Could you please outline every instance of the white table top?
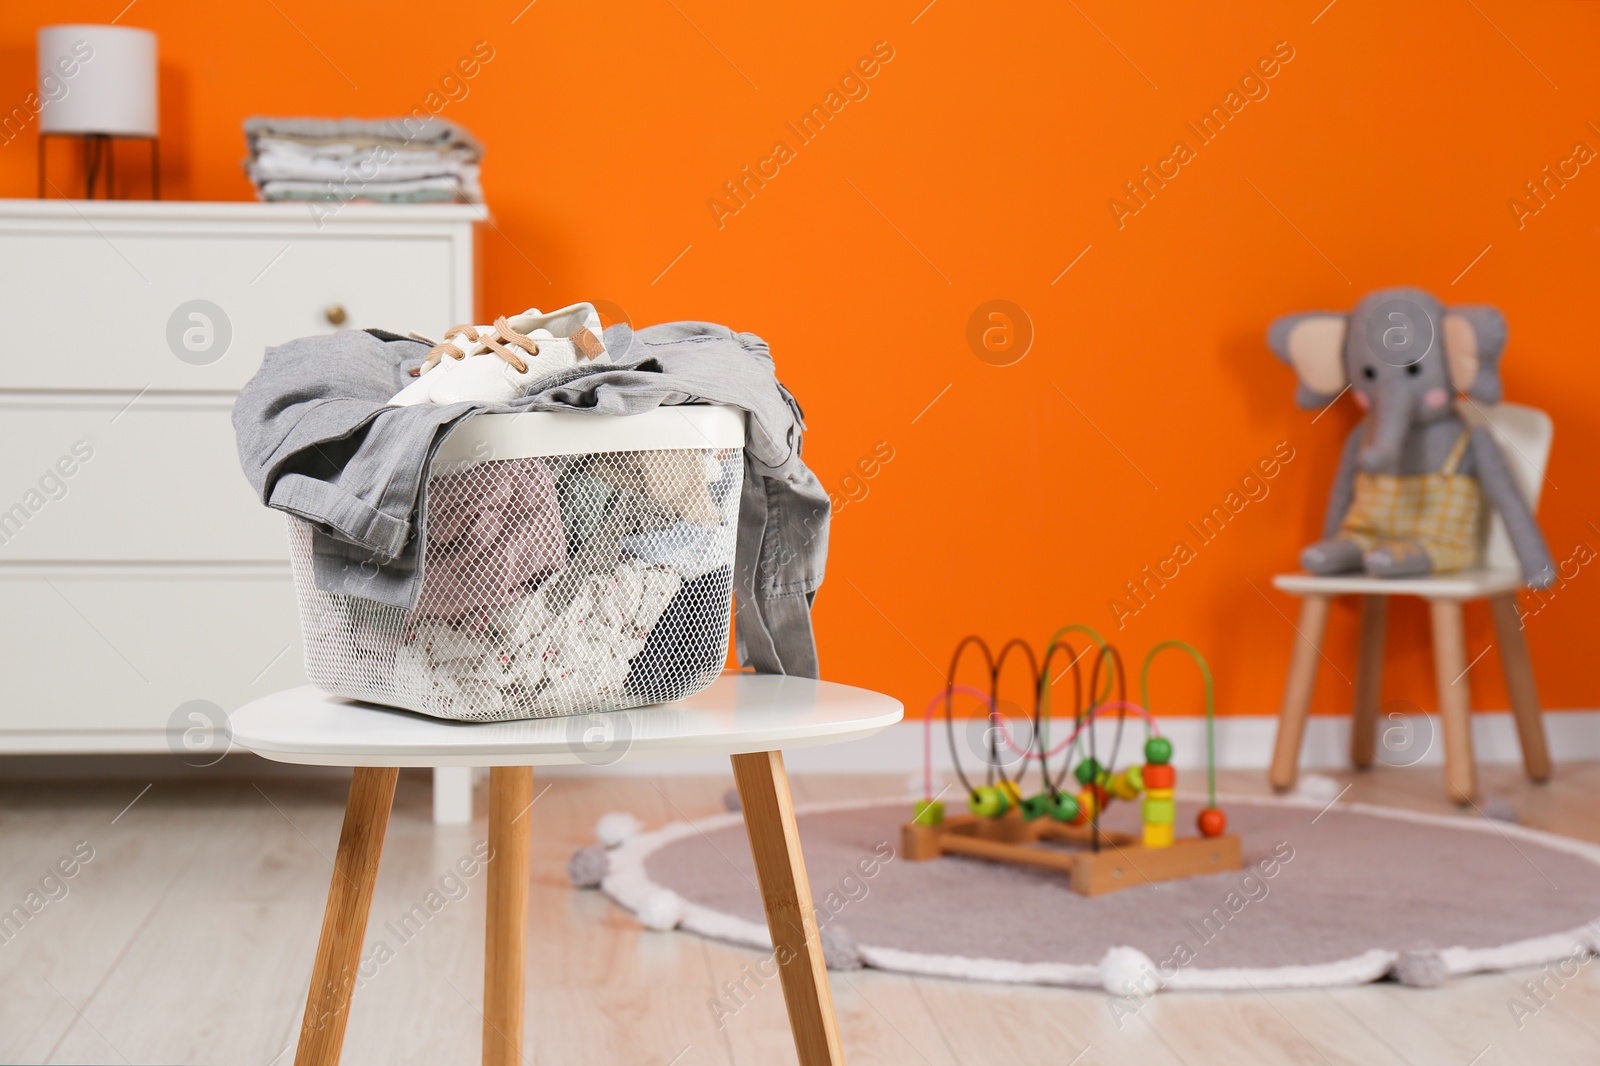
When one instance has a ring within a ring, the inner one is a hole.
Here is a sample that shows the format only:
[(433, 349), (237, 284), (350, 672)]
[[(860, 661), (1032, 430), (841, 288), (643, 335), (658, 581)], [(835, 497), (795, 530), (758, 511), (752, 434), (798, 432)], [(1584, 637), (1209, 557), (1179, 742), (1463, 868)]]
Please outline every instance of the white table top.
[(485, 723), (454, 722), (337, 697), (309, 684), (254, 700), (228, 717), (232, 739), (244, 748), (275, 761), (316, 765), (404, 767), (609, 764), (624, 760), (705, 755), (727, 755), (837, 743), (867, 737), (902, 719), (903, 707), (897, 700), (868, 690), (805, 678), (729, 673), (696, 695), (677, 703), (599, 714)]

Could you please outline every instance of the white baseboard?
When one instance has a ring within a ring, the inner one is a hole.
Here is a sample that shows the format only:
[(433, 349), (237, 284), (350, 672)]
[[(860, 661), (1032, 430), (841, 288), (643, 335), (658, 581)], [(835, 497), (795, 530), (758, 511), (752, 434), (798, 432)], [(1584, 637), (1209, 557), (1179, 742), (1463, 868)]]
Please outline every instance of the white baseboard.
[[(786, 767), (794, 773), (917, 773), (923, 769), (923, 723), (905, 721), (859, 742), (790, 750), (785, 753)], [(1277, 726), (1277, 716), (1230, 716), (1216, 721), (1216, 764), (1219, 769), (1265, 769), (1270, 762)], [(1444, 761), (1437, 715), (1415, 715), (1379, 723), (1378, 761), (1396, 766), (1439, 765)], [(1551, 755), (1556, 762), (1600, 759), (1600, 710), (1548, 712), (1544, 719)], [(1348, 768), (1350, 717), (1344, 716), (1313, 716), (1308, 723), (1301, 759), (1302, 768)], [(1520, 749), (1510, 712), (1485, 712), (1473, 714), (1474, 755), (1479, 764), (1520, 763)], [(631, 775), (729, 774), (725, 758), (706, 757), (619, 763), (608, 767), (541, 768), (541, 775), (606, 772)], [(1160, 726), (1173, 743), (1175, 766), (1187, 769), (1204, 768), (1205, 724), (1201, 718), (1166, 718)], [(957, 741), (964, 766), (981, 771), (979, 752), (987, 748), (980, 723), (970, 732), (958, 721)], [(931, 734), (934, 773), (948, 773), (951, 761), (944, 723), (936, 720)], [(1143, 732), (1130, 720), (1116, 763), (1142, 762)], [(1103, 735), (1109, 744), (1110, 725)]]
[(41, 755), (174, 754), (170, 736), (165, 730), (0, 730), (0, 756), (19, 755)]

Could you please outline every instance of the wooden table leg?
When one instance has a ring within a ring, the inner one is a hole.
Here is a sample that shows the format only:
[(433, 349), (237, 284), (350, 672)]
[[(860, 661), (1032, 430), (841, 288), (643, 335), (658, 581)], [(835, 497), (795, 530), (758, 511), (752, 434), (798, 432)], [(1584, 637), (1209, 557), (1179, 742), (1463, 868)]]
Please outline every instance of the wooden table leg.
[(398, 776), (397, 769), (360, 767), (354, 769), (295, 1060), (296, 1066), (335, 1066), (339, 1061), (374, 888)]
[(1288, 790), (1295, 783), (1306, 720), (1310, 709), (1329, 607), (1329, 597), (1309, 595), (1304, 598), (1281, 708), (1274, 754), (1269, 774), (1270, 783), (1279, 790)]
[(1443, 739), (1447, 792), (1454, 802), (1463, 805), (1476, 799), (1476, 777), (1471, 728), (1470, 689), (1466, 675), (1469, 665), (1466, 653), (1462, 603), (1456, 601), (1430, 600), (1430, 607), (1436, 678)]
[(1388, 597), (1381, 595), (1364, 595), (1362, 600), (1350, 747), (1352, 764), (1359, 769), (1369, 768), (1374, 761), (1378, 710), (1381, 697), (1383, 661), (1385, 643)]
[(514, 1066), (522, 1061), (528, 897), (530, 888), (531, 806), (533, 799), (533, 776), (531, 766), (509, 766), (490, 769), (489, 838), (492, 853), (488, 863), (482, 1052), (483, 1066)]
[(1521, 622), (1517, 615), (1514, 592), (1489, 598), (1489, 603), (1499, 641), (1503, 671), (1523, 754), (1526, 775), (1533, 781), (1544, 782), (1551, 776), (1551, 765), (1531, 660)]
[(800, 1066), (843, 1066), (844, 1059), (838, 1034), (829, 985), (782, 754), (774, 751), (731, 756), (732, 762), (781, 980)]

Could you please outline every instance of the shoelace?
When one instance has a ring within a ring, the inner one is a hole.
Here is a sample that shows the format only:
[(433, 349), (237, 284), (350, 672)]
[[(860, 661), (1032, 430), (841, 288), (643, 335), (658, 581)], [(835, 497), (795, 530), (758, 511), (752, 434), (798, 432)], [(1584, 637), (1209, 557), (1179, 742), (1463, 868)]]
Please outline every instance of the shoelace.
[[(472, 347), (482, 345), (501, 357), (520, 374), (525, 374), (528, 369), (527, 363), (512, 349), (519, 348), (530, 356), (538, 356), (539, 348), (535, 340), (510, 328), (505, 317), (501, 316), (494, 321), (495, 331), (487, 337), (474, 342)], [(459, 360), (464, 359), (468, 353), (448, 339), (456, 335), (477, 336), (477, 327), (470, 324), (454, 326), (445, 332), (447, 339), (431, 348), (417, 374), (425, 373), (446, 356)]]

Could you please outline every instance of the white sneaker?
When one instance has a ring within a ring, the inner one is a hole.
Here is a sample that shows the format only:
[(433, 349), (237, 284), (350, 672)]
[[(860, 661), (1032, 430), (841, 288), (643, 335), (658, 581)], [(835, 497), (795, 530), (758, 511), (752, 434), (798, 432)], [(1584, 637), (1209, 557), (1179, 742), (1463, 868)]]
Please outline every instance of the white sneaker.
[(500, 317), (492, 326), (459, 325), (448, 330), (444, 341), (431, 349), (415, 380), (388, 401), (391, 405), (406, 406), (427, 402), (444, 404), (463, 401), (506, 402), (533, 391), (542, 380), (584, 362), (609, 362), (609, 355), (601, 338), (600, 316), (591, 303), (577, 303), (545, 315), (535, 308), (513, 318)]

